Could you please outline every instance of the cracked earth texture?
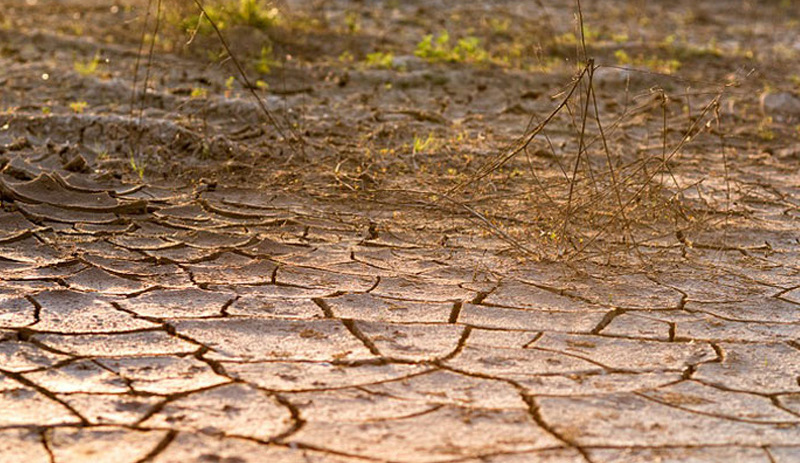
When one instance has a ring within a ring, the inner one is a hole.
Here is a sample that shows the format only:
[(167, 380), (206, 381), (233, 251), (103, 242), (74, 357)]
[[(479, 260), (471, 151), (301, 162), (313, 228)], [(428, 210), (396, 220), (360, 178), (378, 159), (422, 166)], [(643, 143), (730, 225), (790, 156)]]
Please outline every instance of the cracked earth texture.
[[(782, 229), (747, 228), (753, 247), (727, 247), (673, 242), (657, 264), (646, 268), (583, 263), (579, 271), (560, 263), (522, 262), (502, 250), (503, 241), (473, 236), (423, 242), (372, 224), (382, 215), (351, 201), (323, 201), (278, 190), (210, 182), (181, 186), (99, 174), (98, 159), (83, 145), (61, 141), (58, 130), (87, 129), (87, 138), (109, 136), (91, 132), (115, 117), (104, 115), (82, 127), (82, 117), (61, 114), (49, 118), (21, 111), (3, 115), (0, 232), (0, 462), (226, 462), (277, 462), (354, 463), (358, 461), (500, 463), (545, 462), (737, 462), (790, 463), (800, 461), (800, 275), (796, 175), (765, 172), (781, 200), (761, 200), (752, 215), (761, 224), (782, 222)], [(12, 68), (41, 74), (43, 64), (2, 58)], [(21, 53), (36, 56), (15, 35), (2, 32)], [(88, 79), (92, 92), (115, 91), (104, 80)], [(36, 32), (41, 49), (64, 39)], [(26, 93), (6, 82), (16, 94), (3, 96), (5, 104)]]

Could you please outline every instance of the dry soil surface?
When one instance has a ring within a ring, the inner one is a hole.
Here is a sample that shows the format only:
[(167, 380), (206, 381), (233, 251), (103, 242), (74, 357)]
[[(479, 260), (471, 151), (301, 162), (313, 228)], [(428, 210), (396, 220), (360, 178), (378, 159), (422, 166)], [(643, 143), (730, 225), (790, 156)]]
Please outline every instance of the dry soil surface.
[(572, 2), (285, 1), (263, 16), (212, 13), (247, 79), (189, 1), (6, 0), (0, 17), (0, 462), (361, 462), (800, 462), (800, 22), (797, 1), (584, 1), (580, 12)]

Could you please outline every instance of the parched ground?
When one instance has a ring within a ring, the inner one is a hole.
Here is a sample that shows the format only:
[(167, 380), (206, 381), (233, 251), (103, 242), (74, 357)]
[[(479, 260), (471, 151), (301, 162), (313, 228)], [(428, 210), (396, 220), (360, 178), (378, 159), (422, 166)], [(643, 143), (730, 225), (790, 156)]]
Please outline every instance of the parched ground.
[(288, 1), (250, 17), (233, 2), (227, 13), (208, 5), (234, 58), (189, 1), (6, 0), (0, 17), (0, 462), (574, 462), (800, 462), (800, 10), (796, 1), (582, 2), (580, 11), (572, 2)]

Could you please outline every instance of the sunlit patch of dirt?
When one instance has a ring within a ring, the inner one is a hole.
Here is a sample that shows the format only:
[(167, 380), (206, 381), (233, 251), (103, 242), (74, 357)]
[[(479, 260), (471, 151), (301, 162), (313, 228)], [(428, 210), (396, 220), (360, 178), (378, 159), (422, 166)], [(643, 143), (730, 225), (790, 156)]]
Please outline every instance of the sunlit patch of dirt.
[[(309, 195), (333, 204), (349, 204), (371, 213), (380, 226), (443, 243), (459, 234), (497, 237), (516, 253), (537, 259), (581, 259), (622, 263), (703, 246), (711, 249), (768, 252), (773, 240), (797, 220), (799, 111), (792, 104), (800, 87), (796, 12), (779, 1), (756, 6), (739, 2), (680, 2), (671, 4), (587, 2), (581, 11), (563, 2), (501, 2), (479, 8), (468, 3), (440, 7), (421, 2), (281, 2), (274, 11), (256, 17), (211, 9), (225, 43), (191, 2), (14, 1), (2, 13), (0, 61), (4, 67), (0, 140), (10, 152), (18, 139), (34, 145), (36, 155), (25, 161), (4, 162), (6, 174), (25, 179), (39, 175), (38, 156), (50, 156), (53, 168), (94, 170), (97, 177), (170, 185), (239, 185)], [(756, 224), (765, 235), (758, 243), (740, 243), (733, 237)]]

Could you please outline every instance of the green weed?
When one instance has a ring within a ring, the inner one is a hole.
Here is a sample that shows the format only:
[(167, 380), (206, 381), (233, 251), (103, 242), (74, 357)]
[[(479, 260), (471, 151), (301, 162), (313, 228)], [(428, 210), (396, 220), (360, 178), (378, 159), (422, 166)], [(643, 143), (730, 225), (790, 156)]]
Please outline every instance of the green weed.
[(488, 25), (492, 33), (496, 35), (503, 35), (508, 33), (512, 22), (508, 19), (488, 18)]
[[(215, 23), (220, 30), (240, 25), (253, 27), (259, 29), (266, 30), (276, 25), (280, 19), (280, 12), (269, 0), (216, 0), (205, 5), (205, 9), (209, 19)], [(188, 32), (196, 32), (207, 35), (213, 33), (213, 29), (208, 21), (201, 16), (198, 20), (191, 18), (181, 18), (180, 22), (183, 29)]]
[(415, 55), (430, 62), (453, 62), (484, 63), (490, 61), (490, 55), (481, 44), (481, 40), (476, 37), (470, 36), (458, 40), (454, 46), (451, 46), (449, 33), (445, 30), (436, 37), (432, 34), (427, 35), (418, 43), (415, 51)]
[(449, 33), (444, 30), (435, 40), (433, 34), (426, 35), (417, 45), (415, 52), (415, 55), (429, 61), (448, 61), (450, 56), (449, 43)]
[(350, 64), (354, 62), (355, 58), (353, 54), (350, 51), (346, 50), (340, 54), (338, 58), (338, 61), (343, 64)]
[(760, 122), (758, 126), (758, 136), (764, 141), (770, 141), (775, 138), (775, 134), (772, 128), (773, 118), (768, 116), (763, 118)]
[[(556, 37), (555, 40), (556, 44), (563, 45), (577, 45), (581, 43), (581, 38), (573, 32), (567, 32)], [(584, 39), (587, 44), (599, 41), (602, 37), (601, 32), (586, 25), (584, 25), (582, 29)]]
[(200, 87), (196, 87), (194, 88), (193, 88), (190, 94), (190, 98), (195, 99), (201, 99), (206, 98), (208, 94), (208, 90), (205, 88)]
[(417, 154), (429, 152), (433, 151), (439, 147), (440, 141), (435, 137), (433, 133), (429, 133), (426, 139), (415, 135), (412, 147), (412, 153), (416, 155)]
[(131, 154), (129, 161), (130, 166), (133, 172), (137, 174), (141, 181), (143, 180), (145, 169), (145, 163), (137, 163), (134, 156)]
[(269, 74), (273, 68), (280, 67), (281, 63), (273, 57), (273, 47), (271, 43), (267, 43), (266, 45), (262, 46), (259, 58), (256, 63), (256, 71), (262, 74)]
[(618, 64), (622, 66), (630, 66), (643, 67), (656, 72), (660, 72), (666, 74), (671, 74), (677, 71), (681, 65), (680, 61), (673, 59), (661, 59), (655, 56), (648, 56), (638, 55), (635, 57), (631, 57), (625, 50), (617, 50), (614, 54)]
[(73, 64), (73, 69), (81, 75), (81, 76), (86, 77), (95, 74), (101, 61), (100, 54), (96, 53), (92, 59), (85, 61), (75, 60)]
[(360, 14), (355, 11), (348, 11), (345, 15), (345, 26), (348, 33), (354, 34), (360, 31), (361, 27)]
[(372, 68), (391, 69), (393, 66), (394, 55), (390, 52), (386, 53), (382, 52), (369, 53), (366, 57), (365, 64), (368, 67)]
[(470, 36), (459, 40), (453, 50), (453, 60), (459, 62), (467, 62), (480, 63), (488, 61), (489, 57), (489, 53), (481, 46), (480, 39)]
[(226, 90), (225, 90), (224, 94), (226, 98), (230, 98), (233, 94), (234, 86), (236, 80), (234, 76), (229, 76), (225, 81), (224, 85)]
[(83, 113), (88, 104), (86, 101), (74, 101), (69, 104), (70, 109), (76, 114), (79, 114)]
[(618, 43), (624, 43), (629, 41), (629, 35), (626, 33), (615, 33), (617, 34), (612, 34), (611, 39), (613, 42)]

